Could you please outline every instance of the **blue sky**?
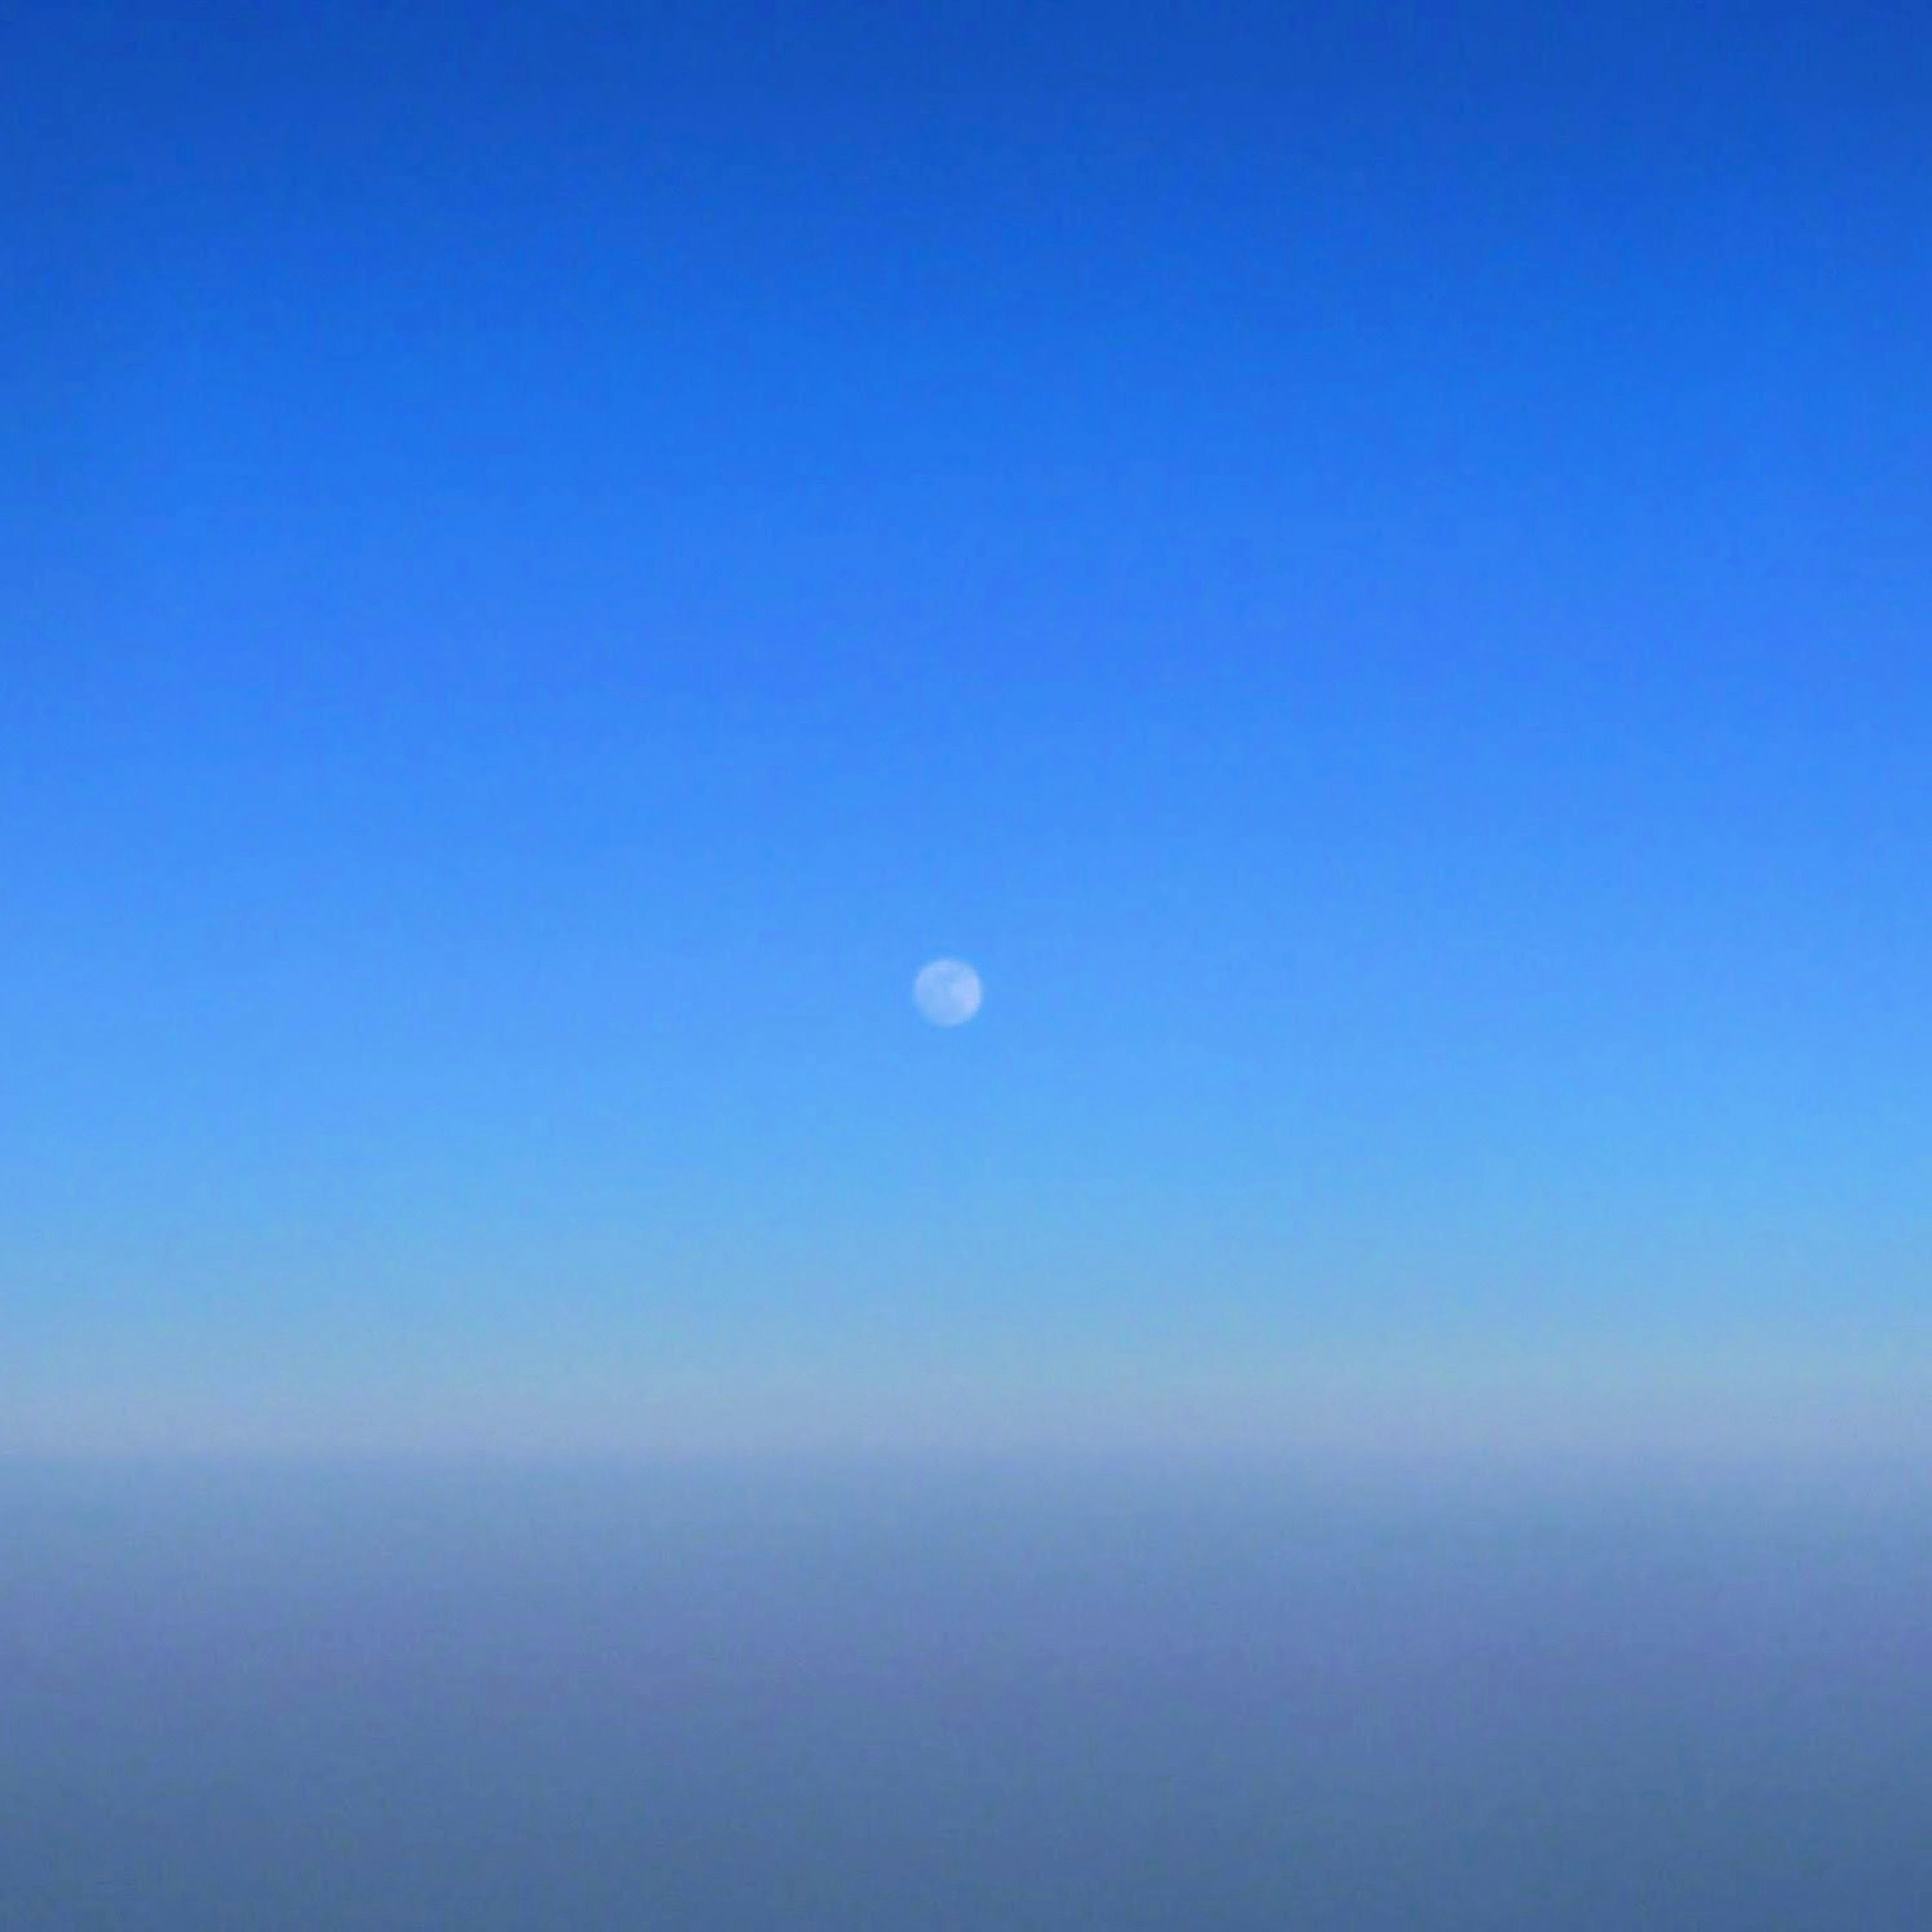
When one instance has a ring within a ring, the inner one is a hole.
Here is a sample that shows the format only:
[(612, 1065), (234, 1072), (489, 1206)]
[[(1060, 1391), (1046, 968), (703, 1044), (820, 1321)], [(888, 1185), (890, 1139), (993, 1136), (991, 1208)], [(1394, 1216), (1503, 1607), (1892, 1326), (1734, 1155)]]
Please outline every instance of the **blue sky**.
[[(1881, 7), (1310, 8), (100, 5), (26, 9), (0, 241), (28, 293), (0, 322), (11, 461), (0, 467), (0, 990), (1, 1440), (611, 1440), (905, 1432), (1261, 1434), (1318, 1410), (1399, 1434), (1420, 1385), (1478, 1418), (1511, 1389), (1531, 1434), (1584, 1390), (1610, 1435), (1816, 1412), (1882, 1434), (1923, 1395), (1932, 1232), (1932, 32)], [(951, 1034), (919, 1024), (910, 976), (941, 952), (979, 965), (985, 1012)]]

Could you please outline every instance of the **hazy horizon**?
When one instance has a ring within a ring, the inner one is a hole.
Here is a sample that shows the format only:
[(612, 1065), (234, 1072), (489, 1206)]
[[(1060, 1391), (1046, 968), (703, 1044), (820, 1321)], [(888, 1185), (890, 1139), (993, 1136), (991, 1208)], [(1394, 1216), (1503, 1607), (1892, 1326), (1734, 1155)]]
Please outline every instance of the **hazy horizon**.
[(508, 1469), (481, 1464), (0, 1468), (0, 1919), (19, 1932), (196, 1932), (228, 1924), (292, 1932), (508, 1932), (544, 1926), (855, 1928), (1306, 1928), (1311, 1932), (1916, 1932), (1932, 1871), (1924, 1838), (1929, 1568), (1923, 1486), (1587, 1480), (1362, 1481), (1280, 1471), (1058, 1463), (794, 1467), (769, 1457), (706, 1468)]

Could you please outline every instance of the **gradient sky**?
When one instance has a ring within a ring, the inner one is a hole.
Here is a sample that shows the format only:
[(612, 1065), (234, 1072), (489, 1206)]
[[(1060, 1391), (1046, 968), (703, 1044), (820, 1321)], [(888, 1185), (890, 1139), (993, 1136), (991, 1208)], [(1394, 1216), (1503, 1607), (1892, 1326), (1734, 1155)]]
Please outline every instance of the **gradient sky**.
[[(10, 27), (0, 224), (0, 1443), (469, 1442), (1256, 1436), (1310, 1425), (1364, 1443), (1418, 1426), (1618, 1440), (1891, 1440), (1932, 1401), (1932, 29), (1895, 5), (1054, 6), (28, 4)], [(985, 1011), (952, 1033), (920, 1024), (910, 980), (937, 953), (980, 967)]]

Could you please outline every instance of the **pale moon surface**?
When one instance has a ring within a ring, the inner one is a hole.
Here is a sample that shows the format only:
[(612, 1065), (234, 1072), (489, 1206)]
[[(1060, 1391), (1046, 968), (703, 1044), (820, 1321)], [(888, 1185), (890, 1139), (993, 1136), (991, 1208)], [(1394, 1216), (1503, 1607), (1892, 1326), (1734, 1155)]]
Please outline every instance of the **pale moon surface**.
[(984, 992), (979, 975), (970, 964), (956, 959), (942, 958), (930, 962), (916, 975), (913, 991), (914, 1001), (923, 1018), (934, 1025), (955, 1027), (970, 1020), (980, 1008)]

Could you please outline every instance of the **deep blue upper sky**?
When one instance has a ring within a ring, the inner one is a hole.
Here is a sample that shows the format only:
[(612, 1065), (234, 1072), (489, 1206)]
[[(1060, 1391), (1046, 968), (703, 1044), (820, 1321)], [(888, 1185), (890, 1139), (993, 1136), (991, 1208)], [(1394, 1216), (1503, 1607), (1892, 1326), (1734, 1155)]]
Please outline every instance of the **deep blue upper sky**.
[[(1714, 1337), (1768, 1318), (1887, 1348), (1927, 1302), (1932, 1011), (1932, 28), (1898, 6), (1277, 8), (67, 4), (16, 11), (6, 57), (0, 469), (0, 1210), (29, 1398), (56, 1404), (110, 1361), (217, 1405), (285, 1354), (462, 1364), (479, 1342), (553, 1370), (650, 1348), (992, 1347), (1001, 1359), (1441, 1334)], [(935, 952), (980, 966), (986, 1010), (956, 1034), (920, 1028), (907, 988)]]

